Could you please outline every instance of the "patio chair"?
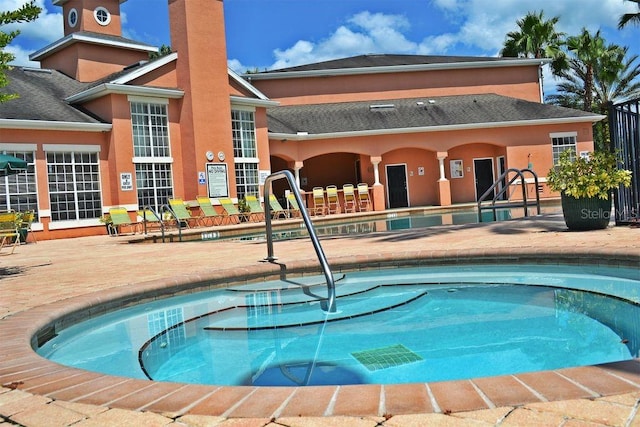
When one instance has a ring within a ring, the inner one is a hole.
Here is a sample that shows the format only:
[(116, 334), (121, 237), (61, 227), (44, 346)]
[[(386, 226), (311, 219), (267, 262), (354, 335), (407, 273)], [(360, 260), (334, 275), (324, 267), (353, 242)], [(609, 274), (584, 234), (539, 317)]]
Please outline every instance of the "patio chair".
[(268, 206), (269, 204), (272, 219), (279, 219), (280, 217), (284, 218), (288, 218), (290, 213), (287, 209), (284, 209), (274, 194), (270, 194), (269, 199)]
[(255, 220), (256, 222), (265, 220), (265, 213), (263, 208), (260, 202), (256, 196), (252, 195), (246, 195), (245, 198), (246, 205), (249, 207), (250, 211), (248, 214), (248, 218), (251, 222), (251, 220)]
[(340, 213), (341, 208), (338, 193), (337, 187), (334, 185), (330, 185), (326, 187), (327, 203), (327, 213), (332, 214)]
[(139, 223), (145, 232), (150, 229), (152, 230), (157, 229), (161, 230), (165, 227), (162, 219), (160, 215), (154, 210), (150, 208), (146, 208), (137, 212), (139, 219), (138, 218)]
[(126, 208), (122, 207), (113, 207), (109, 209), (109, 216), (111, 221), (108, 228), (109, 230), (109, 234), (113, 236), (117, 236), (123, 233), (123, 229), (129, 226), (129, 231), (134, 234), (139, 230), (139, 224), (137, 221), (133, 222)]
[(355, 188), (353, 184), (343, 184), (343, 193), (344, 209), (345, 213), (352, 213), (356, 212), (357, 204), (355, 194)]
[(369, 191), (368, 184), (364, 183), (359, 183), (357, 187), (358, 199), (358, 205), (360, 211), (367, 211), (371, 210), (371, 200), (369, 195)]
[(12, 246), (10, 254), (14, 253), (15, 249), (20, 243), (20, 234), (18, 228), (19, 227), (18, 220), (18, 214), (13, 211), (0, 213), (0, 251), (4, 246)]
[(327, 206), (324, 193), (324, 189), (321, 187), (314, 187), (312, 191), (313, 198), (314, 202), (313, 215), (325, 215), (327, 211)]
[(239, 211), (239, 210), (230, 198), (226, 197), (222, 197), (217, 199), (221, 205), (230, 221), (237, 224), (248, 220), (248, 215), (245, 213)]
[(199, 208), (201, 212), (201, 220), (204, 225), (209, 224), (213, 226), (220, 225), (224, 222), (225, 216), (218, 213), (214, 207), (210, 198), (205, 196), (197, 196), (196, 200)]
[(298, 203), (294, 193), (291, 192), (286, 195), (287, 201), (289, 208), (289, 217), (293, 218), (294, 217), (300, 217), (301, 215), (300, 207)]
[(183, 199), (179, 198), (169, 199), (169, 206), (174, 215), (175, 219), (180, 227), (183, 223), (187, 228), (191, 228), (193, 226), (197, 226), (200, 222), (200, 216), (194, 216), (191, 211), (187, 206)]
[(23, 212), (22, 211), (21, 220), (19, 226), (19, 231), (21, 235), (22, 240), (26, 243), (30, 234), (33, 238), (34, 243), (38, 243), (36, 237), (32, 232), (32, 224), (35, 219), (35, 210), (28, 210)]

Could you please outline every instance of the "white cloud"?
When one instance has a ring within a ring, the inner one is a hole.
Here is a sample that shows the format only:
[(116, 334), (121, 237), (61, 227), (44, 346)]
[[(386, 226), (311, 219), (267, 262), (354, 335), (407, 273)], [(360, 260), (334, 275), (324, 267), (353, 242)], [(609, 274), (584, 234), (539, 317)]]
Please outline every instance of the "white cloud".
[[(14, 23), (3, 26), (3, 31), (8, 32), (16, 30), (20, 30), (20, 34), (14, 41), (14, 43), (19, 43), (21, 38), (27, 38), (38, 41), (41, 44), (47, 45), (63, 36), (63, 28), (62, 15), (59, 13), (52, 13), (45, 8), (44, 0), (36, 0), (36, 5), (41, 7), (42, 11), (36, 21), (25, 23)], [(0, 3), (0, 11), (12, 11), (18, 9), (25, 4), (25, 0), (3, 0)]]

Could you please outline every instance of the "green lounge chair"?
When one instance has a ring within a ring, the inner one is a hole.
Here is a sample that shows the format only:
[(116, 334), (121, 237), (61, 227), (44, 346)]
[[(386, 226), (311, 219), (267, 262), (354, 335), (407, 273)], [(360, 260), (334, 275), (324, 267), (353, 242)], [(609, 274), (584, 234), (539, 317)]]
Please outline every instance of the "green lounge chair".
[(287, 218), (289, 217), (289, 211), (283, 208), (274, 194), (269, 194), (269, 201), (270, 211), (272, 219)]
[(191, 211), (187, 207), (184, 201), (180, 197), (175, 199), (169, 199), (169, 206), (179, 224), (179, 225), (184, 224), (189, 228), (193, 226), (197, 226), (200, 222), (200, 217), (192, 215)]
[(210, 224), (211, 226), (220, 225), (224, 222), (225, 216), (218, 213), (214, 207), (210, 198), (206, 196), (197, 196), (196, 200), (199, 207), (201, 211), (201, 220), (204, 225)]
[(287, 194), (287, 201), (289, 205), (289, 217), (300, 217), (301, 215), (300, 208), (294, 193), (291, 192)]
[(253, 220), (257, 222), (260, 221), (264, 221), (265, 217), (265, 213), (263, 208), (260, 202), (256, 196), (252, 195), (245, 195), (245, 201), (250, 210), (248, 217), (249, 221)]
[(146, 209), (138, 211), (139, 221), (145, 233), (150, 230), (152, 231), (157, 230), (163, 230), (164, 226), (163, 220), (159, 214), (154, 210), (150, 208), (146, 208)]
[(240, 212), (236, 206), (231, 199), (227, 197), (217, 199), (224, 210), (226, 214), (230, 221), (237, 224), (238, 223), (248, 220), (248, 216), (246, 213)]
[(110, 235), (115, 236), (122, 234), (124, 228), (129, 227), (131, 233), (135, 234), (139, 229), (139, 223), (132, 220), (126, 208), (122, 207), (113, 207), (109, 209), (109, 215), (110, 219), (109, 230)]

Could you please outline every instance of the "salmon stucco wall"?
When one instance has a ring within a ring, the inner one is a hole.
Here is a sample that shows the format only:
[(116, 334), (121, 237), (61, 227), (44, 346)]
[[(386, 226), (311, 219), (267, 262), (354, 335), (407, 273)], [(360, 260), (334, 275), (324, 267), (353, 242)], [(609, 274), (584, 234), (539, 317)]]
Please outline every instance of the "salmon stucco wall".
[(487, 93), (493, 93), (540, 103), (540, 89), (537, 66), (519, 67), (496, 67), (481, 72), (477, 69), (443, 70), (397, 73), (394, 77), (387, 74), (368, 74), (281, 79), (252, 80), (253, 84), (271, 99), (279, 101), (284, 105), (316, 104), (323, 103), (376, 100), (421, 97), (430, 97)]

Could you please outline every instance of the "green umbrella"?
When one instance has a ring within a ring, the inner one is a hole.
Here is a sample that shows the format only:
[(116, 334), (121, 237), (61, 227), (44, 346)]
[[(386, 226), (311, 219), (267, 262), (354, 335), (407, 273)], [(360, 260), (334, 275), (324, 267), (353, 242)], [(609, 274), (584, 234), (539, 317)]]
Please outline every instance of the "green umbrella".
[(16, 174), (27, 170), (27, 163), (25, 160), (5, 154), (0, 154), (0, 176), (4, 176)]

